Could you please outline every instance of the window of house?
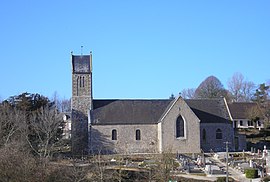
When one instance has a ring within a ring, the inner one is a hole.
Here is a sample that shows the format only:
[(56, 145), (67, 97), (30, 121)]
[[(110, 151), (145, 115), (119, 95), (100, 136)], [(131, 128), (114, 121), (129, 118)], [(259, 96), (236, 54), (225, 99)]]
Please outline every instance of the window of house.
[(251, 122), (252, 121), (248, 120), (248, 126), (251, 126)]
[(185, 137), (185, 128), (184, 130), (185, 125), (184, 121), (182, 117), (183, 116), (179, 116), (176, 121), (176, 138)]
[(240, 126), (243, 126), (243, 122), (244, 121), (240, 120)]
[(257, 121), (257, 125), (260, 127), (261, 126), (261, 122), (259, 121)]
[(141, 132), (138, 128), (136, 131), (136, 140), (141, 140)]
[(233, 125), (234, 123), (234, 128), (235, 128), (239, 127), (236, 125), (238, 124), (236, 119), (235, 121), (234, 119)]
[(82, 86), (82, 79), (80, 75), (79, 79), (80, 83), (79, 84), (81, 88)]
[(216, 139), (222, 139), (222, 130), (221, 129), (217, 129), (216, 132)]
[(112, 131), (112, 140), (117, 140), (117, 131), (118, 130), (114, 129)]
[(82, 79), (83, 77), (82, 83), (82, 87), (84, 87), (84, 83), (85, 81), (83, 76)]
[(202, 137), (203, 141), (206, 141), (206, 130), (204, 128), (202, 131)]

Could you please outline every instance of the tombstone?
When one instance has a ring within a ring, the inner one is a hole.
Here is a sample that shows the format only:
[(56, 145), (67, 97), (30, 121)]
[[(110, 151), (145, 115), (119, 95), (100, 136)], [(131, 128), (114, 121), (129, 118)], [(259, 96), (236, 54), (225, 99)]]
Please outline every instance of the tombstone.
[(261, 157), (265, 159), (267, 155), (267, 150), (265, 145), (264, 144), (263, 156)]
[(249, 167), (252, 168), (253, 168), (253, 163), (251, 159), (249, 162)]
[(269, 152), (267, 152), (266, 161), (266, 172), (269, 176), (270, 174), (270, 156)]

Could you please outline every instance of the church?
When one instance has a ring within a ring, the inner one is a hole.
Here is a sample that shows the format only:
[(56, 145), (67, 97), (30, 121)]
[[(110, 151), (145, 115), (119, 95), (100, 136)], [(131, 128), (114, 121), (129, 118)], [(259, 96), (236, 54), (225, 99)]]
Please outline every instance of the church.
[(133, 154), (170, 152), (175, 153), (196, 153), (214, 151), (225, 151), (225, 142), (229, 142), (229, 150), (233, 151), (237, 151), (245, 149), (245, 140), (244, 136), (238, 135), (233, 127), (233, 121), (225, 98), (205, 99), (191, 99), (185, 100), (179, 96), (173, 99), (94, 99), (92, 91), (92, 52), (88, 55), (75, 55), (71, 54), (72, 76), (72, 99), (71, 104), (72, 110), (71, 115), (72, 139), (72, 152), (77, 155), (93, 153), (112, 154)]

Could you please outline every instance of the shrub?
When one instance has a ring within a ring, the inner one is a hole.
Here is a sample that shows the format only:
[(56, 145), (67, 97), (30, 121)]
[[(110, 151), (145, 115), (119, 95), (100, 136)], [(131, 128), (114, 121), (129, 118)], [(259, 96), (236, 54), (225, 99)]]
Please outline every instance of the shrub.
[(259, 169), (249, 168), (245, 170), (245, 174), (247, 178), (258, 178), (258, 170)]
[[(226, 177), (217, 177), (217, 181), (215, 182), (226, 182)], [(234, 182), (233, 178), (231, 178), (229, 177), (228, 181), (230, 182)]]
[(266, 176), (268, 177), (264, 177), (262, 181), (265, 182), (266, 182), (270, 181), (270, 176)]

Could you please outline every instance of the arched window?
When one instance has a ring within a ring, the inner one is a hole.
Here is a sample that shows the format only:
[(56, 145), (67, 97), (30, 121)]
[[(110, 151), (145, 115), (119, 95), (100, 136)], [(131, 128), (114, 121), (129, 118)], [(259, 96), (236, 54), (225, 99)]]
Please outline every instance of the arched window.
[(204, 128), (202, 131), (202, 137), (203, 141), (206, 141), (206, 130)]
[(112, 140), (117, 140), (117, 131), (118, 130), (114, 129), (112, 131)]
[(136, 131), (136, 140), (141, 140), (141, 132), (138, 128)]
[(81, 76), (79, 77), (80, 81), (79, 79), (80, 83), (80, 87), (82, 87), (82, 80)]
[(84, 87), (84, 84), (85, 80), (83, 76), (82, 79), (83, 77), (82, 83), (82, 87)]
[(77, 81), (76, 90), (76, 94), (78, 97), (79, 93), (78, 94), (79, 90), (79, 88), (78, 90), (79, 86), (79, 77), (77, 77)]
[(216, 132), (216, 139), (222, 139), (222, 130), (221, 129), (217, 129)]
[(176, 138), (185, 137), (185, 127), (184, 129), (185, 125), (183, 118), (180, 116), (179, 116), (176, 121)]

